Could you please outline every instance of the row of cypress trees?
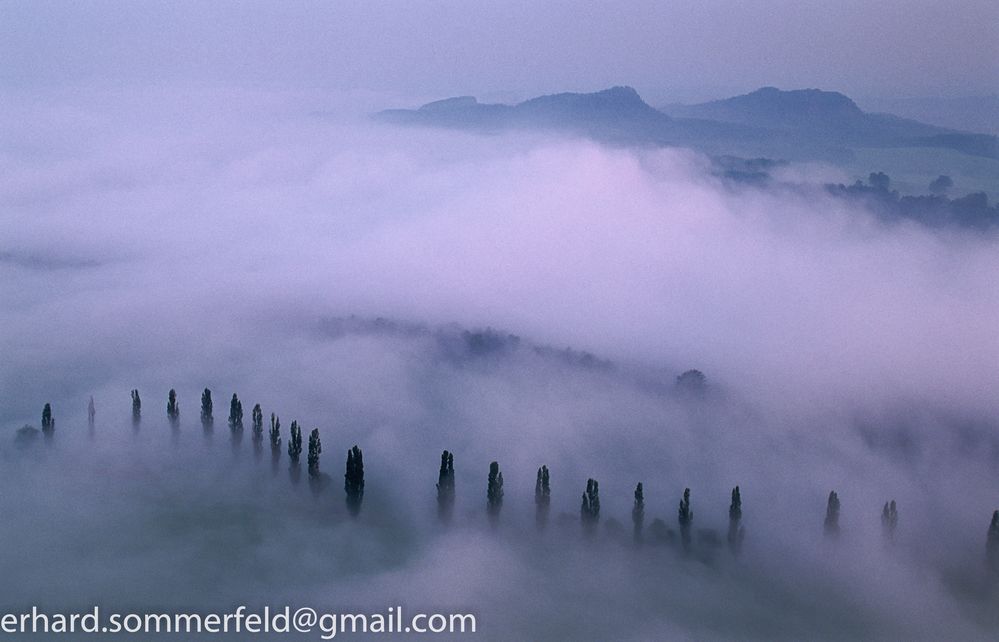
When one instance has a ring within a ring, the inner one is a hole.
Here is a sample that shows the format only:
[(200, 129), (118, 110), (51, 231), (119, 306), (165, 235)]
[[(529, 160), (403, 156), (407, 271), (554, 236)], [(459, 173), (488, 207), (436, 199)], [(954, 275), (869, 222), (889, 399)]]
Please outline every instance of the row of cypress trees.
[[(442, 454), (437, 486), (437, 500), (441, 521), (450, 522), (455, 500), (454, 453), (444, 450)], [(726, 541), (733, 554), (739, 555), (747, 530), (742, 524), (743, 514), (740, 486), (735, 486), (731, 492), (728, 529)], [(580, 520), (585, 533), (593, 534), (599, 521), (600, 507), (599, 482), (591, 478), (587, 482), (581, 499)], [(549, 467), (544, 465), (538, 469), (535, 488), (536, 522), (539, 529), (545, 529), (549, 519), (551, 487)], [(487, 481), (486, 504), (491, 523), (496, 524), (503, 500), (503, 475), (496, 461), (490, 463)], [(692, 531), (694, 515), (691, 505), (691, 490), (685, 487), (678, 507), (677, 516), (681, 545), (685, 551), (691, 550), (693, 543)], [(987, 534), (986, 546), (988, 564), (995, 573), (999, 574), (999, 509), (993, 515)], [(643, 484), (639, 482), (635, 488), (632, 515), (634, 540), (638, 543), (643, 540), (645, 516), (645, 501)], [(840, 533), (839, 521), (841, 505), (837, 491), (831, 491), (828, 497), (824, 528), (827, 536), (834, 537)], [(898, 523), (897, 502), (893, 499), (884, 504), (881, 517), (884, 537), (893, 543)]]
[[(363, 498), (364, 486), (363, 453), (356, 444), (348, 451), (344, 485), (348, 510), (354, 515), (359, 514)], [(319, 430), (314, 428), (309, 435), (307, 461), (309, 477), (314, 481), (320, 478), (319, 462), (322, 448)], [(232, 434), (234, 446), (238, 444), (244, 428), (242, 403), (235, 392), (231, 397), (228, 425)], [(287, 450), (293, 469), (298, 468), (303, 447), (303, 441), (301, 429), (297, 421), (292, 421)], [(210, 389), (205, 388), (201, 397), (201, 423), (206, 433), (212, 433), (214, 421), (214, 406)], [(263, 414), (260, 404), (255, 404), (251, 413), (253, 445), (256, 451), (261, 453), (263, 441)], [(281, 425), (278, 416), (271, 413), (269, 437), (273, 460), (276, 464), (281, 458)], [(171, 389), (168, 394), (166, 410), (169, 425), (177, 430), (180, 420), (180, 409), (175, 389)], [(42, 414), (42, 433), (48, 441), (54, 436), (55, 424), (50, 403), (45, 403)], [(132, 416), (133, 426), (138, 427), (141, 421), (141, 400), (138, 390), (134, 389), (129, 392), (132, 402)], [(88, 405), (88, 424), (93, 427), (96, 416), (94, 400), (91, 396)]]
[[(347, 453), (344, 487), (348, 510), (354, 515), (359, 514), (364, 492), (363, 452), (356, 444)], [(454, 454), (444, 449), (442, 453), (437, 485), (438, 515), (443, 522), (450, 522), (455, 502)], [(487, 480), (486, 506), (491, 524), (498, 523), (504, 496), (504, 478), (497, 461), (490, 462)], [(593, 534), (599, 521), (600, 508), (599, 483), (592, 478), (587, 480), (580, 507), (580, 519), (585, 533)], [(740, 486), (732, 488), (727, 543), (734, 554), (739, 554), (745, 534)], [(538, 469), (535, 488), (536, 522), (539, 529), (545, 529), (549, 519), (551, 489), (549, 468), (545, 464)], [(690, 488), (685, 488), (678, 507), (677, 520), (683, 549), (689, 551), (692, 546), (693, 513)], [(987, 533), (986, 547), (988, 566), (999, 575), (999, 509), (993, 513)], [(841, 502), (835, 490), (828, 495), (824, 527), (827, 536), (834, 537), (840, 533)], [(632, 513), (633, 533), (636, 542), (643, 540), (645, 503), (643, 483), (638, 483), (635, 489)], [(307, 463), (310, 478), (320, 478), (319, 461), (322, 448), (319, 430), (314, 428), (309, 435)], [(896, 500), (884, 503), (881, 518), (885, 538), (893, 542), (899, 519)], [(291, 422), (287, 452), (293, 466), (297, 468), (303, 448), (302, 430), (297, 421)], [(243, 429), (243, 405), (235, 393), (231, 397), (228, 424), (236, 443)], [(271, 412), (269, 436), (273, 462), (278, 462), (281, 456), (281, 426), (279, 417)], [(214, 421), (211, 389), (205, 388), (201, 397), (201, 421), (205, 432), (211, 432)], [(260, 451), (263, 441), (263, 414), (259, 403), (252, 408), (252, 430), (254, 447)], [(50, 403), (45, 403), (42, 411), (41, 432), (47, 440), (53, 439), (55, 430), (55, 421)], [(170, 425), (175, 428), (179, 425), (180, 410), (175, 389), (170, 389), (166, 409)], [(130, 391), (132, 402), (132, 420), (136, 426), (141, 420), (141, 399), (137, 389)], [(88, 402), (88, 423), (93, 426), (96, 413), (93, 397)]]

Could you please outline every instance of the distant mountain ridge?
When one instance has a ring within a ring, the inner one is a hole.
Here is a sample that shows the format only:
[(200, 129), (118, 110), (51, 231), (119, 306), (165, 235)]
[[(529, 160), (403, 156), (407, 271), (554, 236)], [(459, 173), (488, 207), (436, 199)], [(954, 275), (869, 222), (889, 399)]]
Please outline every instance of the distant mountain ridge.
[(713, 154), (733, 154), (748, 157), (765, 156), (795, 160), (835, 160), (849, 157), (851, 147), (930, 147), (951, 149), (968, 155), (999, 159), (999, 143), (995, 136), (957, 131), (891, 115), (863, 112), (854, 101), (841, 93), (810, 89), (786, 91), (768, 86), (745, 95), (694, 105), (669, 105), (660, 110), (648, 105), (632, 87), (619, 86), (592, 93), (561, 93), (541, 96), (513, 105), (481, 103), (471, 96), (455, 97), (429, 103), (417, 109), (391, 109), (374, 114), (377, 119), (398, 124), (445, 127), (483, 131), (534, 128), (571, 132), (611, 143), (691, 146)]
[(495, 130), (517, 127), (543, 127), (563, 129), (578, 129), (590, 134), (600, 134), (592, 128), (633, 129), (635, 134), (640, 134), (636, 127), (644, 127), (644, 135), (654, 139), (661, 137), (660, 128), (670, 121), (669, 117), (644, 102), (636, 91), (629, 87), (614, 87), (602, 91), (591, 93), (563, 93), (541, 96), (513, 105), (482, 103), (472, 96), (452, 97), (428, 103), (414, 110), (402, 109), (382, 111), (375, 115), (380, 120), (404, 124)]
[(765, 87), (748, 94), (694, 105), (666, 105), (661, 110), (676, 117), (698, 118), (782, 128), (854, 122), (863, 118), (865, 114), (854, 101), (841, 93), (810, 89), (783, 91), (773, 87)]
[(887, 114), (865, 112), (850, 98), (840, 93), (816, 89), (780, 90), (774, 87), (765, 87), (748, 94), (694, 105), (670, 105), (663, 107), (663, 111), (675, 117), (699, 118), (786, 131), (796, 131), (833, 139), (842, 144), (862, 144), (880, 146), (922, 146), (947, 148), (973, 155), (999, 159), (999, 148), (995, 136), (957, 131)]

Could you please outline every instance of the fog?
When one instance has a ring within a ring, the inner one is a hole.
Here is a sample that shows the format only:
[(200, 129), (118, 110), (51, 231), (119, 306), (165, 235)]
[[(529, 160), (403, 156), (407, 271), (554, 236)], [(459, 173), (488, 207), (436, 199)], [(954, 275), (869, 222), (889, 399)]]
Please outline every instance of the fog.
[[(689, 150), (613, 148), (582, 139), (523, 133), (494, 136), (377, 125), (366, 116), (391, 100), (385, 93), (262, 90), (183, 83), (96, 89), (9, 90), (0, 108), (0, 355), (0, 542), (0, 603), (7, 607), (211, 610), (245, 604), (473, 612), (484, 639), (988, 638), (999, 632), (997, 585), (985, 576), (985, 533), (999, 501), (999, 333), (999, 240), (994, 234), (885, 222), (822, 188), (847, 179), (827, 165), (791, 165), (767, 189), (727, 183), (712, 173), (709, 159)], [(286, 441), (291, 420), (322, 433), (324, 490), (291, 481), (287, 457), (254, 456), (248, 429), (234, 449), (225, 418), (231, 393), (280, 416)], [(747, 536), (740, 557), (698, 540), (686, 556), (677, 543), (631, 539), (632, 492), (637, 481), (645, 484), (646, 532), (655, 517), (675, 532), (682, 489), (691, 487), (696, 529), (715, 529), (724, 543), (730, 490), (741, 485)], [(360, 517), (349, 517), (339, 481), (348, 447), (363, 447), (367, 485)], [(443, 449), (455, 452), (457, 502), (451, 525), (438, 522), (435, 483)], [(16, 447), (15, 430), (37, 420), (49, 401), (57, 424), (53, 443)], [(542, 463), (552, 470), (552, 516), (546, 531), (535, 529), (534, 480)], [(600, 481), (602, 508), (597, 535), (582, 535), (579, 498), (591, 477)], [(486, 519), (486, 475), (493, 459), (503, 468), (506, 496), (497, 527)], [(840, 537), (822, 535), (828, 491), (843, 500)], [(881, 534), (881, 505), (897, 499), (900, 525), (891, 545)], [(215, 394), (215, 432), (205, 435), (197, 415), (205, 386)], [(690, 367), (707, 375), (707, 392), (691, 395), (673, 384)], [(163, 410), (171, 387), (178, 391), (182, 422), (172, 431)], [(128, 391), (142, 393), (142, 423), (132, 427)], [(85, 416), (91, 394), (98, 414), (92, 431)]]

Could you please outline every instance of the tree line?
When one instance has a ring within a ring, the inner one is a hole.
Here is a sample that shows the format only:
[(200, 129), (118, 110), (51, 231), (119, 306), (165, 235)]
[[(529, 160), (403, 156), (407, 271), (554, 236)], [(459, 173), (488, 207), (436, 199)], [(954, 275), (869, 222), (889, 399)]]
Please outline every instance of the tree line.
[[(355, 445), (347, 451), (344, 479), (346, 505), (351, 515), (357, 516), (361, 509), (364, 493), (363, 451)], [(445, 523), (451, 522), (456, 497), (454, 454), (445, 449), (441, 454), (437, 485), (438, 518)], [(601, 506), (598, 480), (588, 479), (581, 495), (580, 522), (584, 535), (593, 536), (599, 523)], [(504, 478), (498, 462), (494, 461), (489, 464), (486, 480), (486, 508), (490, 523), (495, 527), (499, 522), (504, 500)], [(731, 490), (727, 546), (734, 555), (739, 555), (745, 536), (741, 491), (738, 485)], [(551, 479), (548, 465), (542, 465), (537, 471), (535, 490), (536, 527), (543, 531), (548, 526), (551, 503)], [(678, 505), (677, 518), (681, 547), (686, 553), (692, 550), (694, 517), (690, 488), (685, 488)], [(999, 577), (999, 509), (992, 514), (986, 535), (986, 562), (989, 569)], [(632, 537), (637, 544), (645, 540), (645, 499), (643, 483), (635, 486), (632, 513)], [(841, 501), (834, 489), (828, 495), (823, 529), (827, 537), (834, 538), (840, 534)], [(317, 427), (308, 435), (307, 468), (310, 481), (321, 478), (320, 457), (322, 450), (320, 432)], [(286, 449), (293, 471), (298, 470), (303, 449), (302, 429), (297, 421), (291, 421)], [(885, 539), (893, 543), (899, 519), (897, 502), (893, 499), (884, 504), (881, 515), (882, 528)], [(243, 429), (242, 403), (234, 392), (229, 405), (228, 426), (235, 446), (239, 443)], [(274, 465), (280, 461), (282, 453), (281, 419), (274, 413), (270, 414), (269, 442)], [(200, 418), (204, 432), (211, 434), (214, 423), (212, 391), (206, 387), (201, 396)], [(263, 447), (263, 415), (260, 404), (255, 404), (251, 413), (253, 449), (259, 454)], [(41, 433), (47, 443), (54, 438), (56, 423), (50, 403), (45, 403), (41, 414)], [(180, 410), (175, 389), (171, 389), (167, 396), (166, 415), (171, 428), (178, 429)], [(133, 426), (141, 423), (141, 399), (137, 389), (131, 390)], [(653, 536), (659, 538), (673, 535), (661, 520), (655, 519), (650, 526)], [(18, 431), (17, 441), (32, 441), (39, 432), (31, 426), (25, 426)], [(92, 427), (97, 414), (92, 396), (87, 407), (88, 424)], [(712, 531), (702, 531), (699, 536), (710, 544), (713, 540)]]
[[(352, 516), (360, 513), (364, 492), (364, 471), (362, 450), (356, 445), (348, 450), (344, 480), (347, 507)], [(320, 458), (322, 447), (319, 429), (313, 429), (309, 435), (307, 457), (307, 468), (310, 481), (319, 481), (323, 476), (320, 470)], [(297, 421), (291, 421), (287, 452), (291, 465), (293, 480), (297, 480), (303, 446), (302, 430)], [(234, 392), (230, 401), (228, 418), (227, 422), (234, 447), (239, 445), (244, 429), (244, 415), (241, 401)], [(211, 389), (205, 388), (201, 396), (200, 420), (205, 434), (210, 435), (214, 428), (214, 405)], [(259, 454), (263, 452), (264, 420), (260, 404), (255, 404), (251, 412), (252, 440), (255, 452)], [(282, 450), (282, 438), (280, 418), (271, 412), (269, 438), (274, 465), (280, 461)], [(180, 407), (175, 389), (171, 389), (167, 395), (166, 413), (169, 425), (176, 431), (180, 427)], [(53, 441), (55, 433), (55, 421), (50, 403), (46, 403), (42, 410), (41, 433), (46, 442)], [(132, 389), (130, 393), (132, 404), (132, 424), (136, 430), (141, 425), (142, 413), (141, 397), (137, 389)], [(27, 425), (17, 431), (15, 441), (22, 445), (32, 442), (39, 432), (33, 426)], [(88, 424), (92, 430), (96, 420), (96, 409), (93, 397), (89, 398), (87, 412)]]

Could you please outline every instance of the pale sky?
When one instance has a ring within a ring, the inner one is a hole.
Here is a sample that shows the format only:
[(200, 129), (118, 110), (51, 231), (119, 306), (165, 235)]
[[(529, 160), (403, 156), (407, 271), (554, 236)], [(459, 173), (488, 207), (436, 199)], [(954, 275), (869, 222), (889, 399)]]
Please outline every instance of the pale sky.
[(516, 98), (560, 90), (593, 90), (617, 84), (634, 85), (651, 103), (705, 99), (773, 85), (783, 88), (818, 87), (860, 96), (946, 96), (999, 93), (999, 4), (993, 0), (825, 0), (761, 0), (749, 3), (720, 0), (581, 2), (558, 0), (343, 2), (57, 2), (0, 0), (0, 87), (189, 80), (241, 84), (371, 90), (429, 97), (462, 94)]

